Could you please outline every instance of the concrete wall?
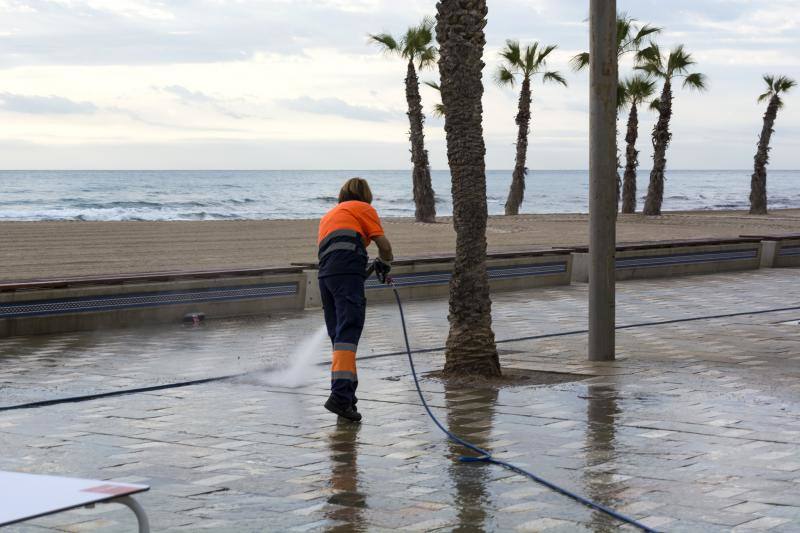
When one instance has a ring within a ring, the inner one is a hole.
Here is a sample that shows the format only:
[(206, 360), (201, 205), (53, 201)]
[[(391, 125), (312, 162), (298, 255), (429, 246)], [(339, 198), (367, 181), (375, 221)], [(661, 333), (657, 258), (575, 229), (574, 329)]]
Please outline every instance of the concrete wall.
[[(533, 288), (543, 286), (565, 285), (570, 283), (572, 259), (569, 249), (544, 252), (533, 252), (522, 254), (501, 254), (490, 256), (487, 262), (491, 290), (494, 292)], [(441, 258), (398, 263), (392, 270), (392, 276), (403, 300), (412, 300), (448, 297), (453, 262), (451, 258)], [(370, 302), (390, 301), (394, 299), (392, 290), (381, 284), (373, 277), (367, 281), (366, 289), (367, 297)]]
[(73, 287), (67, 281), (63, 287), (7, 289), (0, 293), (0, 337), (120, 327), (149, 323), (180, 322), (186, 314), (197, 313), (212, 318), (258, 314), (279, 310), (302, 309), (305, 302), (305, 276), (299, 268), (295, 272), (267, 273), (225, 276), (209, 279), (175, 279), (168, 281), (99, 281), (94, 284), (85, 280)]
[[(759, 240), (733, 239), (728, 242), (713, 241), (705, 242), (646, 243), (634, 245), (620, 245), (616, 253), (616, 279), (620, 280), (665, 277), (755, 269), (761, 267), (762, 245)], [(573, 282), (588, 282), (588, 252), (585, 248), (576, 250), (573, 261)]]
[[(131, 326), (147, 323), (179, 322), (188, 314), (197, 313), (209, 318), (264, 314), (271, 312), (321, 307), (315, 264), (277, 269), (181, 273), (145, 274), (125, 277), (61, 280), (0, 285), (0, 337)], [(800, 235), (772, 237), (753, 237), (714, 241), (657, 242), (618, 246), (616, 257), (616, 276), (618, 280), (709, 273), (770, 267), (800, 266)], [(588, 281), (588, 249), (500, 253), (489, 256), (487, 263), (492, 291), (510, 291)], [(448, 297), (453, 257), (432, 257), (396, 261), (391, 274), (404, 300)], [(366, 283), (367, 297), (372, 303), (393, 300), (392, 292), (373, 277)]]
[(774, 241), (775, 245), (775, 251), (773, 263), (773, 267), (796, 267), (800, 266), (800, 237), (796, 239), (786, 239), (778, 241)]

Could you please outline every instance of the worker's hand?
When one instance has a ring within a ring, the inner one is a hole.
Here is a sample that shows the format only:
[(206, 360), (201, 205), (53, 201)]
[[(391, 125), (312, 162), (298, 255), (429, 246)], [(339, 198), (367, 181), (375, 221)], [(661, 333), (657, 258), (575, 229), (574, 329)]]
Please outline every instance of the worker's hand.
[(373, 263), (374, 268), (376, 276), (381, 283), (387, 283), (388, 275), (391, 270), (391, 263), (386, 262), (379, 258), (376, 258)]

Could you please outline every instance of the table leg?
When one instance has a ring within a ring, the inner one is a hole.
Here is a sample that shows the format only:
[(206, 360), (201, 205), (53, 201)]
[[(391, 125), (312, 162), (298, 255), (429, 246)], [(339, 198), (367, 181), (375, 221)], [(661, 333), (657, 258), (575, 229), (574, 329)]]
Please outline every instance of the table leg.
[(149, 521), (144, 509), (136, 500), (129, 496), (125, 496), (112, 500), (115, 502), (125, 505), (133, 511), (138, 521), (139, 529), (139, 533), (150, 533)]

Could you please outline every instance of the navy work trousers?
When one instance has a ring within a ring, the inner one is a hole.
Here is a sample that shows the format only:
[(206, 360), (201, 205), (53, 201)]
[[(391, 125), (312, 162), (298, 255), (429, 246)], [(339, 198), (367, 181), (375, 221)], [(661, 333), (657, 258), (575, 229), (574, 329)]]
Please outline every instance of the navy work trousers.
[(358, 384), (356, 365), (356, 352), (365, 321), (366, 301), (364, 290), (365, 278), (358, 274), (342, 274), (328, 276), (318, 279), (327, 330), (331, 340), (333, 350), (331, 374), (331, 396), (336, 403), (343, 407), (354, 405), (357, 401), (355, 394)]

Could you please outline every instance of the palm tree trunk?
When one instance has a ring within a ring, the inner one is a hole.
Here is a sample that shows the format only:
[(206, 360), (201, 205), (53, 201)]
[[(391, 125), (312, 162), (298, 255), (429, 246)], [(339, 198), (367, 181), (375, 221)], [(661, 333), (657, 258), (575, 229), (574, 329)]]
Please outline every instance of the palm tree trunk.
[(653, 163), (647, 195), (643, 211), (644, 215), (660, 215), (663, 201), (664, 175), (666, 164), (666, 153), (671, 137), (669, 130), (669, 124), (672, 112), (672, 96), (670, 80), (665, 80), (660, 99), (659, 117), (652, 133), (652, 143), (654, 148)]
[(750, 214), (767, 214), (767, 199), (766, 182), (767, 176), (766, 167), (768, 163), (769, 155), (769, 145), (771, 136), (779, 105), (779, 96), (773, 95), (770, 100), (765, 114), (763, 118), (763, 124), (754, 161), (754, 172), (751, 177), (750, 210)]
[(622, 203), (622, 213), (635, 213), (636, 207), (636, 172), (638, 164), (638, 152), (635, 147), (638, 134), (638, 115), (636, 103), (632, 102), (627, 124), (626, 143), (626, 164), (624, 174), (623, 194)]
[(487, 13), (486, 0), (440, 0), (437, 4), (436, 38), (440, 46), (439, 64), (442, 102), (446, 110), (445, 121), (448, 160), (452, 179), (453, 221), (456, 234), (456, 253), (450, 286), (449, 315), (450, 328), (446, 346), (444, 374), (477, 374), (489, 376), (500, 374), (499, 361), (492, 328), (491, 307), (486, 261), (486, 236), (487, 214), (485, 166), (485, 147), (482, 129), (482, 59), (485, 42), (484, 30)]
[(527, 173), (526, 162), (529, 127), (531, 115), (530, 110), (531, 100), (530, 79), (525, 77), (521, 88), (518, 106), (518, 113), (515, 121), (518, 126), (518, 134), (516, 148), (515, 168), (513, 172), (511, 185), (505, 208), (505, 215), (517, 215), (524, 198), (525, 178)]
[(415, 217), (418, 222), (426, 222), (431, 223), (435, 222), (435, 200), (432, 185), (427, 151), (424, 147), (424, 132), (423, 128), (424, 120), (419, 89), (419, 84), (413, 61), (408, 62), (407, 76), (405, 80), (410, 128), (411, 158), (413, 165), (412, 183), (415, 206)]

